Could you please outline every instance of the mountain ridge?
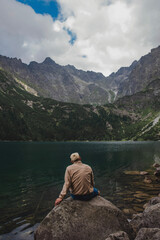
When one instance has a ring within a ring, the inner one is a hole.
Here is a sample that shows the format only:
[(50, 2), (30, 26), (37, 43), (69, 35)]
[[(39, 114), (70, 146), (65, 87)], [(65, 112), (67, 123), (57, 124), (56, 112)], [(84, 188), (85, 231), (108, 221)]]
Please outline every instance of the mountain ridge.
[[(75, 67), (70, 65), (64, 66), (59, 65), (55, 61), (48, 57), (44, 61), (40, 63), (33, 61), (28, 64), (24, 64), (20, 59), (14, 58), (9, 58), (4, 56), (0, 56), (0, 67), (14, 75), (18, 79), (37, 91), (39, 96), (48, 97), (60, 101), (77, 103), (84, 104), (94, 104), (99, 105), (111, 102), (115, 99), (115, 93), (117, 90), (117, 88), (115, 92), (115, 86), (111, 86), (110, 80), (101, 73), (96, 73), (92, 71), (85, 71), (76, 69)], [(125, 68), (127, 73), (127, 67)]]
[[(49, 97), (56, 100), (67, 102), (84, 103), (94, 103), (92, 104), (98, 103), (100, 104), (107, 101), (108, 96), (108, 92), (102, 88), (94, 84), (93, 81), (89, 82), (86, 81), (81, 78), (74, 76), (68, 72), (67, 68), (59, 65), (49, 58), (47, 58), (41, 63), (32, 62), (28, 65), (22, 63), (22, 61), (14, 58), (12, 59), (6, 57), (0, 56), (0, 67), (7, 71), (11, 73), (20, 80), (36, 90), (40, 96)], [(96, 101), (94, 99), (96, 93)]]
[(119, 98), (127, 95), (131, 95), (142, 90), (153, 80), (160, 77), (160, 46), (151, 50), (151, 52), (140, 58), (140, 61), (135, 61), (128, 67), (121, 67), (117, 72), (113, 73), (106, 77), (101, 73), (96, 73), (92, 71), (85, 71), (76, 69), (74, 66), (70, 65), (62, 66), (56, 63), (55, 61), (48, 57), (44, 61), (40, 63), (33, 61), (28, 64), (23, 63), (21, 59), (13, 58), (9, 58), (4, 56), (0, 56), (0, 67), (14, 75), (19, 80), (26, 84), (37, 92), (39, 96), (52, 98), (59, 101), (76, 103), (81, 104), (92, 104), (101, 105), (113, 102)]
[(157, 46), (159, 47), (153, 49), (146, 55), (141, 57), (134, 68), (126, 82), (122, 82), (122, 83), (119, 88), (118, 96), (132, 95), (133, 94), (144, 89), (147, 85), (155, 79), (160, 77), (160, 67), (159, 69), (160, 63), (160, 46)]

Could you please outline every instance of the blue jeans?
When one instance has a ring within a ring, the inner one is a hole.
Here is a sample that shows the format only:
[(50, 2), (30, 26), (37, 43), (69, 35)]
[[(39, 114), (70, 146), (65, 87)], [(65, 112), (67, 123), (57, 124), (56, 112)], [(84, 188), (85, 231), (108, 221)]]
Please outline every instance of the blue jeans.
[(92, 193), (87, 194), (83, 195), (75, 195), (71, 194), (71, 197), (75, 200), (87, 201), (98, 195), (98, 190), (95, 188), (94, 188)]

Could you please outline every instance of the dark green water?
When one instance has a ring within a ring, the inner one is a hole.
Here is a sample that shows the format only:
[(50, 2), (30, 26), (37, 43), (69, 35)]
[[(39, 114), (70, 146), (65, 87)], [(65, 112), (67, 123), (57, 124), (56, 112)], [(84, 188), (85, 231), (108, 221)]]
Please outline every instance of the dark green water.
[(0, 145), (0, 240), (29, 240), (33, 239), (33, 231), (48, 212), (53, 208), (55, 199), (57, 198), (62, 187), (65, 168), (70, 164), (69, 156), (73, 152), (79, 152), (83, 161), (92, 167), (95, 175), (96, 186), (101, 191), (101, 195), (111, 201), (123, 210), (134, 212), (142, 211), (143, 204), (151, 197), (159, 193), (160, 187), (158, 180), (153, 178), (152, 184), (143, 184), (143, 176), (129, 174), (125, 174), (124, 171), (130, 171), (141, 170), (139, 171), (149, 170), (151, 177), (154, 170), (152, 168), (153, 162), (160, 162), (160, 142), (73, 142), (45, 143), (1, 142)]

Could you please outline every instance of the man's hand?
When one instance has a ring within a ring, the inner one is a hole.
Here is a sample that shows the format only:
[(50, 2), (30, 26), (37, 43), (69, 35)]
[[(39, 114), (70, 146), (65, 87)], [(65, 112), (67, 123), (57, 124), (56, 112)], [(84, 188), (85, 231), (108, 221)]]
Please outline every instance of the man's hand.
[(56, 205), (60, 204), (63, 199), (61, 198), (57, 198), (55, 202), (55, 206), (58, 206)]

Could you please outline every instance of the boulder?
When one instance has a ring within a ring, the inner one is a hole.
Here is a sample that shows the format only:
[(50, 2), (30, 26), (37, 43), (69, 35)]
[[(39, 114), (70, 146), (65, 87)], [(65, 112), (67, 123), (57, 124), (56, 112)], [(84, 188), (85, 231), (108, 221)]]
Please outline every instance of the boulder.
[(158, 168), (156, 167), (160, 167), (160, 164), (159, 163), (155, 163), (154, 162), (153, 167)]
[(122, 231), (119, 231), (119, 232), (112, 234), (110, 234), (108, 238), (104, 239), (107, 240), (130, 240), (127, 233)]
[(155, 177), (156, 176), (159, 177), (160, 175), (160, 167), (155, 169), (157, 170), (154, 172)]
[(132, 221), (131, 219), (130, 223), (133, 229), (136, 233), (138, 232), (140, 228), (144, 227), (143, 224), (143, 213), (138, 213), (140, 214), (133, 214)]
[(35, 233), (35, 240), (103, 240), (107, 238), (111, 234), (115, 233), (119, 231), (123, 231), (127, 233), (130, 240), (134, 239), (134, 233), (132, 228), (129, 224), (126, 218), (122, 212), (117, 207), (107, 200), (99, 196), (97, 196), (89, 201), (83, 201), (73, 200), (69, 198), (65, 200), (59, 205), (53, 208), (50, 213), (46, 216), (39, 226)]
[[(147, 206), (146, 207), (143, 213), (139, 214), (133, 216), (133, 218), (130, 223), (135, 231), (137, 231), (137, 233), (140, 228), (160, 228), (160, 205), (158, 197), (151, 200), (150, 199), (150, 204)], [(152, 203), (153, 201), (153, 205), (151, 205)], [(159, 203), (156, 203), (157, 202)]]
[(160, 229), (158, 228), (141, 228), (138, 233), (135, 239), (136, 240), (148, 240), (146, 239), (151, 240), (160, 240)]
[(144, 208), (147, 208), (158, 203), (160, 203), (160, 196), (156, 196), (158, 197), (153, 197), (153, 198), (149, 200), (149, 202), (144, 205)]

